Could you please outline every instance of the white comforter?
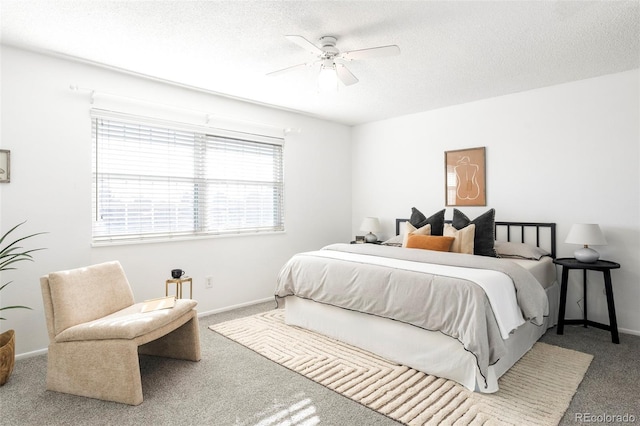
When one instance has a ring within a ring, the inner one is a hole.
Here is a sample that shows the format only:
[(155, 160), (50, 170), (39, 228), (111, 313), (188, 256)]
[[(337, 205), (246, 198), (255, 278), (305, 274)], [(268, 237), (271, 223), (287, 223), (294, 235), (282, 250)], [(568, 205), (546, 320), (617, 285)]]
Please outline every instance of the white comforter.
[(383, 257), (329, 250), (321, 250), (300, 254), (306, 256), (315, 256), (388, 267), (393, 268), (467, 280), (479, 285), (484, 291), (490, 303), (503, 339), (507, 339), (511, 333), (525, 322), (517, 302), (515, 288), (512, 280), (509, 276), (502, 272), (492, 270), (426, 263)]
[(543, 288), (528, 271), (512, 262), (486, 257), (364, 244), (334, 244), (322, 250), (295, 255), (285, 264), (279, 275), (275, 294), (278, 299), (293, 295), (326, 304), (404, 322), (428, 330), (439, 331), (458, 340), (476, 357), (480, 373), (485, 377), (489, 366), (498, 361), (506, 352), (504, 339), (526, 320), (540, 326), (548, 312), (548, 301)]

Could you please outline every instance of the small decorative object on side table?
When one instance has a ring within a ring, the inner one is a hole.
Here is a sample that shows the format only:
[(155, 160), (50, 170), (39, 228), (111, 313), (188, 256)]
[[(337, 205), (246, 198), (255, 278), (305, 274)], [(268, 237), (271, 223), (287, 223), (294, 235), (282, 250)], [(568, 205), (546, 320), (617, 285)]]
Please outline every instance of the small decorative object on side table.
[(354, 240), (349, 242), (351, 243), (349, 244), (373, 244), (382, 245), (383, 242), (381, 241), (370, 242)]
[[(619, 339), (610, 271), (621, 267), (619, 263), (604, 260), (600, 260), (590, 263), (581, 262), (574, 258), (560, 258), (554, 260), (554, 263), (562, 266), (562, 273), (560, 303), (557, 330), (557, 334), (562, 335), (564, 330), (564, 324), (583, 324), (586, 328), (589, 324), (594, 327), (610, 331), (612, 336), (612, 342), (618, 344)], [(610, 325), (601, 324), (587, 319), (587, 270), (601, 271), (604, 276), (605, 293), (606, 293)], [(568, 273), (572, 269), (579, 269), (583, 270), (583, 298), (584, 302), (583, 315), (583, 319), (564, 319), (565, 313), (567, 293)]]

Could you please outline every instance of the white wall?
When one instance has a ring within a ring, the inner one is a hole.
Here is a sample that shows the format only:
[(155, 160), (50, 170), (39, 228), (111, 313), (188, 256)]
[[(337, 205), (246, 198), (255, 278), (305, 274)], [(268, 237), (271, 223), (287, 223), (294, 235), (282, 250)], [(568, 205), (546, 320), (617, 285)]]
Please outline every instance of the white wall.
[[(29, 242), (29, 246), (44, 246), (46, 250), (35, 254), (35, 262), (22, 264), (18, 271), (3, 272), (1, 281), (15, 281), (1, 292), (0, 306), (19, 304), (32, 307), (34, 311), (18, 310), (5, 311), (6, 321), (0, 322), (2, 330), (14, 328), (17, 334), (17, 354), (24, 354), (46, 348), (48, 343), (38, 278), (46, 273), (116, 259), (122, 263), (138, 300), (164, 295), (164, 283), (171, 268), (180, 267), (194, 278), (194, 296), (199, 302), (199, 312), (213, 311), (272, 297), (278, 270), (293, 253), (350, 238), (351, 197), (350, 178), (350, 128), (301, 115), (210, 95), (100, 68), (2, 46), (1, 89), (2, 96), (0, 148), (12, 150), (11, 184), (0, 184), (0, 229), (4, 232), (16, 223), (28, 220), (23, 232), (48, 231), (47, 235)], [(286, 234), (214, 238), (195, 241), (131, 245), (91, 248), (91, 124), (89, 118), (89, 95), (68, 90), (71, 84), (107, 92), (156, 101), (262, 123), (300, 129), (301, 133), (287, 135), (285, 145), (285, 194)], [(205, 278), (213, 275), (214, 289), (205, 289)]]
[[(498, 220), (553, 222), (558, 224), (559, 257), (569, 257), (577, 247), (563, 243), (571, 224), (584, 222), (601, 224), (609, 244), (598, 248), (602, 258), (619, 262), (622, 268), (612, 272), (617, 317), (620, 330), (640, 335), (640, 235), (639, 70), (605, 76), (357, 126), (353, 130), (352, 172), (353, 198), (352, 233), (359, 233), (358, 226), (364, 216), (379, 216), (385, 228), (382, 237), (393, 235), (394, 218), (409, 218), (411, 206), (415, 206), (427, 215), (444, 208), (444, 151), (484, 146), (486, 150), (487, 182), (487, 207), (459, 208), (472, 219), (493, 206)], [(589, 319), (609, 323), (601, 273), (589, 272)], [(579, 317), (581, 313), (576, 301), (581, 298), (580, 272), (571, 272), (566, 317)], [(452, 218), (452, 208), (448, 207), (445, 218)]]

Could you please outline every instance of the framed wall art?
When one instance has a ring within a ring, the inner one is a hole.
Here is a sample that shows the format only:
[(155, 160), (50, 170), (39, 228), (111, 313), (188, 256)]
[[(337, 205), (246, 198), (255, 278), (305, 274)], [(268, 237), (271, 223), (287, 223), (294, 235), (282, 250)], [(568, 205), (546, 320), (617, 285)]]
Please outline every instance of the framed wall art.
[(10, 183), (10, 150), (0, 150), (0, 183)]
[(450, 151), (445, 151), (445, 190), (446, 206), (486, 206), (486, 185), (485, 154), (485, 147), (479, 147)]

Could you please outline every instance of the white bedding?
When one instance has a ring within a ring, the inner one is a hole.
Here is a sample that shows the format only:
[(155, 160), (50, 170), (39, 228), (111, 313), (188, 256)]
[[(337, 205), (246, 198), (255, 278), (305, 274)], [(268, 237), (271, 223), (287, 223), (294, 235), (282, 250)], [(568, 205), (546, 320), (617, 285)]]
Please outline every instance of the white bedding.
[[(523, 318), (540, 329), (549, 310), (548, 299), (543, 288), (530, 272), (513, 262), (501, 259), (462, 254), (370, 245), (333, 244), (318, 252), (301, 253), (293, 256), (280, 271), (275, 294), (278, 299), (293, 296), (381, 318), (449, 336), (461, 344), (463, 350), (475, 357), (479, 373), (487, 379), (484, 387), (488, 387), (488, 368), (506, 355), (507, 349), (504, 336), (499, 326), (491, 304), (483, 288), (473, 280), (467, 279), (475, 269), (498, 272), (509, 276), (515, 289), (504, 292), (515, 296), (517, 304), (510, 307), (520, 310)], [(465, 278), (454, 277), (449, 267), (468, 269), (457, 273)], [(350, 255), (330, 254), (324, 252), (344, 252)], [(505, 303), (514, 303), (508, 297), (504, 297)], [(433, 268), (437, 273), (423, 272)], [(492, 273), (478, 272), (487, 277)]]
[(533, 260), (508, 258), (504, 259), (515, 263), (523, 267), (532, 273), (532, 274), (541, 285), (546, 289), (555, 283), (557, 279), (556, 267), (551, 257), (544, 257), (537, 261)]
[[(497, 379), (531, 348), (548, 327), (555, 326), (559, 295), (559, 287), (556, 281), (556, 269), (551, 258), (545, 257), (539, 261), (519, 259), (492, 259), (499, 262), (514, 263), (527, 270), (534, 284), (542, 293), (549, 316), (544, 316), (544, 322), (532, 321), (530, 312), (524, 317), (514, 300), (529, 303), (531, 291), (514, 291), (513, 275), (499, 268), (491, 270), (478, 270), (484, 266), (473, 267), (451, 264), (447, 266), (430, 263), (418, 263), (406, 260), (401, 256), (382, 257), (372, 261), (376, 265), (427, 274), (471, 281), (483, 288), (496, 319), (499, 339), (508, 348), (490, 363), (489, 371), (480, 367), (479, 359), (460, 340), (438, 331), (381, 315), (373, 314), (345, 306), (341, 307), (332, 302), (317, 300), (310, 293), (301, 297), (294, 291), (281, 291), (275, 295), (286, 298), (286, 323), (319, 332), (370, 351), (390, 360), (395, 361), (427, 373), (454, 380), (472, 390), (483, 392), (495, 392), (498, 388)], [(331, 249), (313, 252), (311, 257), (332, 259), (340, 261), (371, 264), (372, 260), (364, 251), (335, 252)], [(319, 279), (317, 273), (309, 274), (308, 265), (299, 265), (296, 269), (303, 272), (304, 281), (315, 282)], [(343, 276), (340, 280), (355, 280), (357, 275), (362, 274), (359, 269), (354, 269), (351, 275)], [(345, 295), (346, 300), (354, 300), (348, 293), (336, 293)], [(504, 280), (508, 285), (493, 284)], [(337, 282), (331, 279), (327, 284)]]
[(376, 265), (449, 277), (464, 279), (475, 283), (482, 287), (488, 298), (495, 316), (502, 338), (507, 339), (511, 333), (525, 322), (517, 302), (515, 288), (510, 277), (502, 272), (491, 270), (416, 262), (384, 257), (377, 257), (353, 253), (325, 250), (311, 252), (315, 256)]
[(498, 362), (490, 366), (486, 380), (480, 373), (474, 356), (463, 348), (460, 342), (439, 332), (421, 329), (404, 323), (345, 309), (291, 296), (286, 297), (286, 323), (308, 329), (353, 345), (376, 354), (384, 358), (436, 376), (456, 381), (470, 390), (485, 393), (492, 393), (498, 391), (498, 379), (522, 357), (544, 333), (550, 327), (556, 325), (559, 300), (559, 285), (554, 283), (546, 288), (549, 303), (550, 313), (542, 327), (526, 322), (506, 340), (507, 352)]

